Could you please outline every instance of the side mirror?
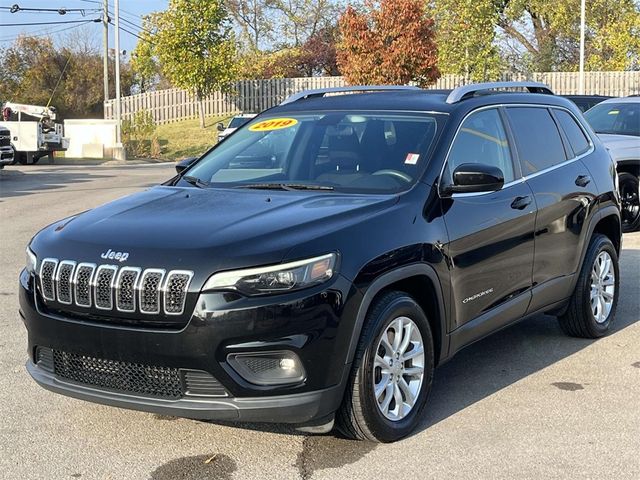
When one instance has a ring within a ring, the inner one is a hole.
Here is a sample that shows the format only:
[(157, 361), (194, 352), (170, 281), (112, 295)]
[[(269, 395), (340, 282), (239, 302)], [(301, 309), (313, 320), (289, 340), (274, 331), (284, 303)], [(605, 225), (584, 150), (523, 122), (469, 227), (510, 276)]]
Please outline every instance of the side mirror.
[(185, 170), (199, 158), (197, 157), (190, 157), (178, 162), (175, 166), (175, 168), (178, 174), (180, 174)]
[(218, 132), (223, 132), (225, 129), (225, 127), (223, 123), (219, 123), (218, 122), (217, 127)]
[(487, 192), (500, 190), (504, 184), (504, 175), (501, 169), (491, 165), (467, 163), (458, 166), (453, 173), (453, 185), (449, 186), (447, 190), (452, 193), (464, 193)]

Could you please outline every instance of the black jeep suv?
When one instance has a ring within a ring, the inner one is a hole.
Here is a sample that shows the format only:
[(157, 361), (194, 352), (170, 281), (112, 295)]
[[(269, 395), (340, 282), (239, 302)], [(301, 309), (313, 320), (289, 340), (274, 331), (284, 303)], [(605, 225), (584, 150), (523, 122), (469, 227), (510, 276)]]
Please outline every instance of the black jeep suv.
[(465, 346), (520, 319), (540, 313), (554, 313), (568, 335), (591, 338), (603, 336), (612, 326), (618, 298), (618, 256), (621, 246), (620, 214), (613, 162), (574, 104), (533, 83), (499, 83), (462, 86), (447, 94), (406, 87), (363, 87), (302, 92), (256, 117), (197, 160), (178, 166), (179, 174), (166, 183), (52, 224), (34, 236), (27, 250), (27, 265), (20, 275), (20, 311), (28, 332), (28, 371), (38, 384), (53, 391), (98, 403), (193, 418), (291, 423), (310, 431), (328, 431), (335, 422), (349, 437), (387, 442), (409, 435), (423, 413), (436, 367)]

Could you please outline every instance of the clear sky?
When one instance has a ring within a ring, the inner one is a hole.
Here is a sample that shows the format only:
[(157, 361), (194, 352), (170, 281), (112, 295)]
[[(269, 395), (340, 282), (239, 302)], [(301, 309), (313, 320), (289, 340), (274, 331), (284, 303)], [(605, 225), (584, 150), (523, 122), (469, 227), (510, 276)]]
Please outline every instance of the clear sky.
[[(17, 36), (22, 33), (27, 35), (42, 36), (49, 34), (55, 39), (60, 37), (74, 30), (85, 30), (95, 37), (97, 45), (102, 45), (102, 23), (80, 23), (101, 17), (102, 0), (0, 0), (0, 48), (8, 47)], [(135, 46), (138, 39), (122, 29), (135, 33), (140, 32), (141, 16), (151, 12), (166, 9), (168, 0), (120, 0), (121, 26), (120, 42), (121, 48), (130, 52)], [(22, 8), (39, 8), (56, 9), (60, 8), (79, 9), (84, 9), (84, 15), (80, 12), (71, 12), (61, 15), (56, 12), (42, 12), (20, 11), (12, 13), (7, 8), (15, 4)], [(113, 48), (114, 37), (113, 14), (109, 32), (109, 45)], [(29, 23), (54, 22), (69, 22), (70, 20), (77, 23), (42, 25), (25, 25)], [(108, 0), (109, 10), (113, 13), (114, 0)], [(6, 26), (6, 24), (19, 24), (16, 26)]]

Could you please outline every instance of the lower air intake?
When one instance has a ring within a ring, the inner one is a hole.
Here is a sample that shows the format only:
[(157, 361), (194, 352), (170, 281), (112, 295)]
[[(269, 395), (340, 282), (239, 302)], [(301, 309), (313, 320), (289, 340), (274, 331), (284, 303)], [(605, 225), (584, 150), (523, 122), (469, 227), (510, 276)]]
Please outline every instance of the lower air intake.
[(56, 376), (76, 382), (97, 387), (124, 392), (169, 399), (177, 399), (183, 396), (182, 382), (179, 369), (133, 363), (103, 359), (53, 350), (54, 368)]

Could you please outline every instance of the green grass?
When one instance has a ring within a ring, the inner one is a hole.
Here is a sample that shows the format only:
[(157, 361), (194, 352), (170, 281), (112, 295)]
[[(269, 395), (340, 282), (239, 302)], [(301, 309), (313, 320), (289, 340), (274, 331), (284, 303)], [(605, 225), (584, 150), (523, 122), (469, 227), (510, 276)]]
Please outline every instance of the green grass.
[(208, 117), (205, 123), (206, 127), (203, 130), (199, 125), (199, 119), (187, 120), (157, 126), (157, 134), (162, 150), (161, 158), (177, 161), (189, 157), (198, 156), (216, 143), (218, 132), (216, 126), (218, 122), (222, 121), (226, 124), (230, 117)]

